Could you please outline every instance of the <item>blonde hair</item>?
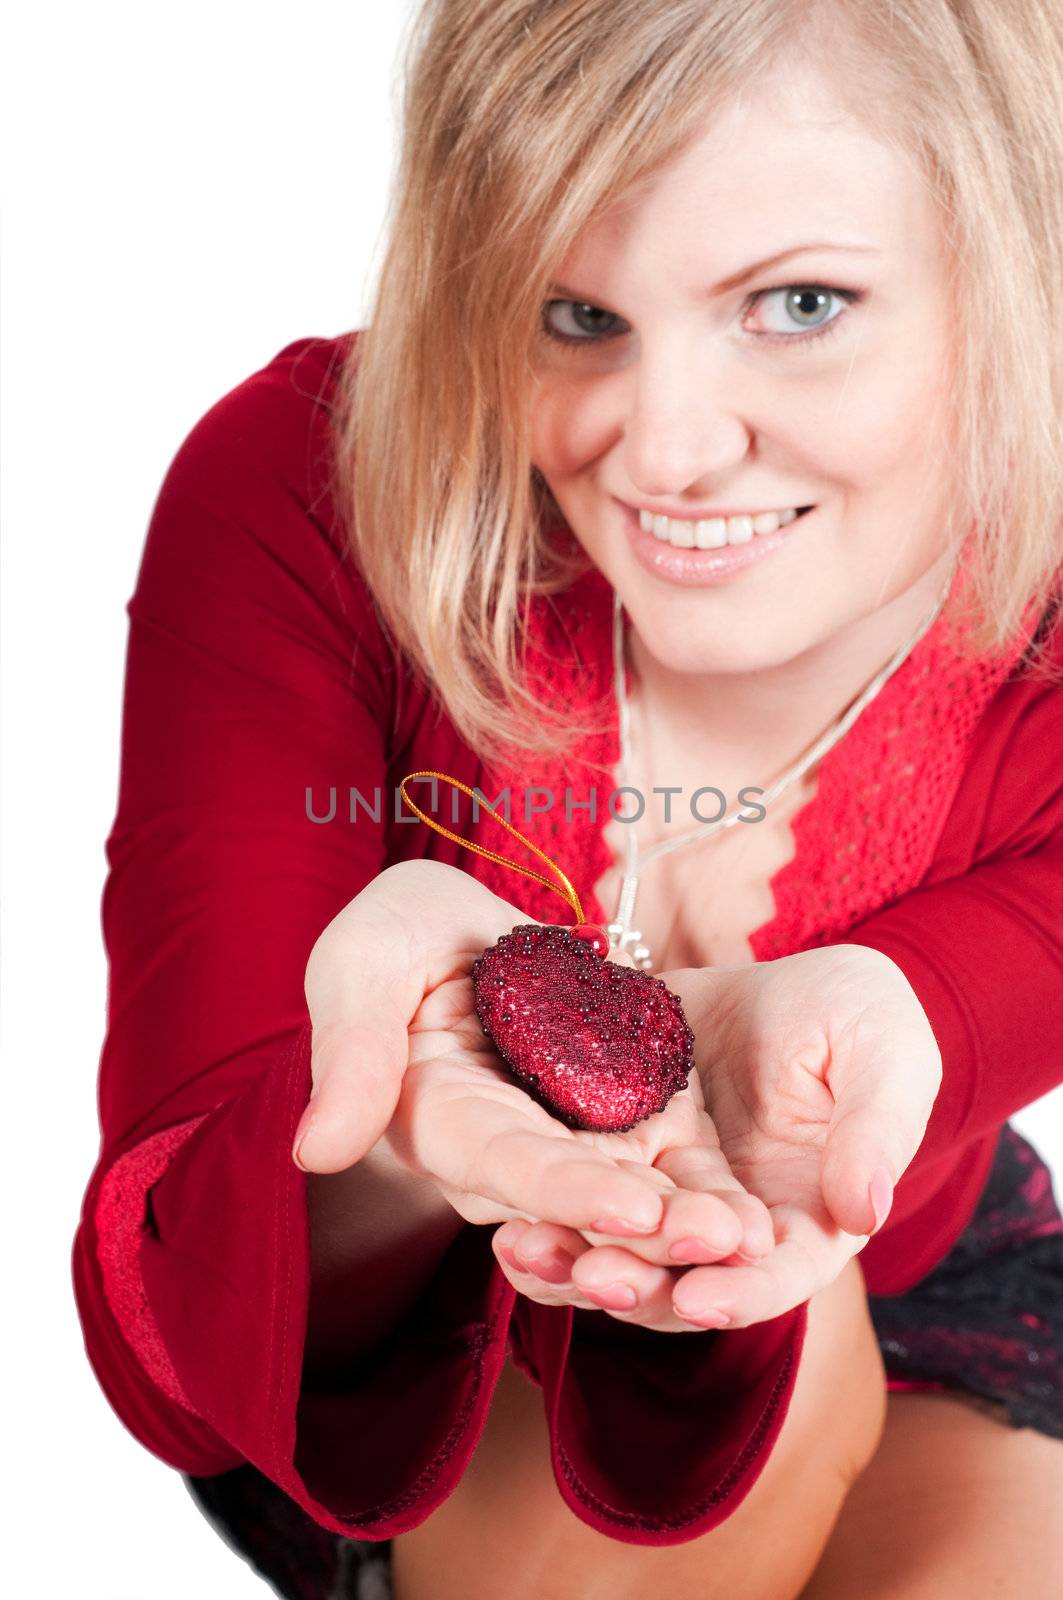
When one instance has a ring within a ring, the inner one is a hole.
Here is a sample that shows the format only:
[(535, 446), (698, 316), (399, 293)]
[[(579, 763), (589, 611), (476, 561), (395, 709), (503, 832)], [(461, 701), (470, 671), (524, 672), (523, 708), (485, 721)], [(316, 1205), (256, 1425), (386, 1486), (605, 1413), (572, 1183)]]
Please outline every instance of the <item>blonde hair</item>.
[(548, 282), (581, 230), (607, 205), (663, 166), (704, 128), (707, 109), (830, 38), (830, 58), (858, 119), (874, 103), (875, 134), (915, 157), (940, 207), (956, 285), (956, 525), (975, 529), (975, 652), (993, 652), (1014, 635), (1029, 604), (1049, 601), (1063, 556), (1063, 381), (1063, 23), (1055, 0), (653, 0), (425, 0), (408, 42), (403, 135), (386, 246), (371, 311), (342, 373), (335, 421), (337, 493), (355, 551), (385, 625), (473, 748), (488, 758), (506, 746), (556, 752), (600, 724), (553, 719), (525, 677), (525, 602), (566, 588), (590, 563), (543, 536), (562, 516), (529, 457), (531, 362)]

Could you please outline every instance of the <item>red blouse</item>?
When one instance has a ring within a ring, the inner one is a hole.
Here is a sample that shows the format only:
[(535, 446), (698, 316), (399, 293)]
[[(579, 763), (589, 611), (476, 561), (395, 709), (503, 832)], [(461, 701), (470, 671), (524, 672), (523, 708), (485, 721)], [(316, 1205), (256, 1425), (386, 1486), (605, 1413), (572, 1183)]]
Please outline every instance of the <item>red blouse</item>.
[[(420, 1299), (354, 1371), (344, 1394), (312, 1393), (301, 1381), (310, 1271), (306, 1179), (290, 1158), (292, 1135), (311, 1088), (304, 968), (315, 939), (340, 909), (388, 863), (423, 854), (470, 870), (531, 915), (565, 920), (558, 897), (443, 838), (392, 804), (399, 779), (414, 769), (440, 769), (494, 798), (505, 783), (556, 785), (555, 809), (514, 823), (562, 863), (591, 917), (608, 920), (591, 891), (611, 860), (602, 836), (616, 737), (606, 732), (583, 753), (600, 764), (598, 816), (560, 804), (565, 782), (585, 801), (591, 779), (516, 756), (487, 771), (385, 638), (330, 497), (329, 397), (352, 336), (297, 340), (210, 409), (179, 448), (156, 502), (131, 601), (118, 809), (109, 838), (102, 918), (109, 963), (108, 1027), (100, 1064), (101, 1151), (87, 1188), (73, 1250), (74, 1285), (90, 1363), (115, 1412), (146, 1447), (179, 1470), (203, 1476), (251, 1462), (330, 1530), (379, 1539), (414, 1528), (455, 1488), (476, 1445), (507, 1350), (542, 1387), (560, 1493), (582, 1521), (628, 1543), (681, 1543), (728, 1517), (761, 1472), (786, 1415), (803, 1346), (806, 1306), (748, 1329), (670, 1337), (582, 1309), (542, 1307), (516, 1295), (494, 1263), (488, 1229), (464, 1224)], [(817, 792), (794, 821), (795, 856), (771, 881), (778, 915), (750, 941), (759, 961), (825, 942), (858, 942), (884, 951), (902, 968), (927, 1012), (943, 1055), (944, 1079), (921, 1149), (900, 1182), (889, 1222), (860, 1255), (870, 1293), (898, 1293), (918, 1282), (949, 1250), (978, 1204), (1002, 1121), (1062, 1080), (1063, 690), (1021, 674), (1023, 638), (995, 665), (963, 663), (944, 648), (937, 623), (820, 768)], [(584, 711), (611, 683), (610, 589), (595, 571), (537, 611), (539, 684)], [(519, 846), (483, 813), (473, 837), (519, 858)], [(351, 789), (370, 804), (381, 789), (381, 821), (347, 819)]]

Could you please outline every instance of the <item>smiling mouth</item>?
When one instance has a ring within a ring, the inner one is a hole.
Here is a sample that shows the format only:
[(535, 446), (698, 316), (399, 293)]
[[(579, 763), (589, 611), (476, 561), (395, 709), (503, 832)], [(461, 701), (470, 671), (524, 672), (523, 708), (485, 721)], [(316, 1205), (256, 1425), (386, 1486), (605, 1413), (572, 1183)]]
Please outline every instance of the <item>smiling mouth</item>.
[(806, 505), (781, 510), (694, 519), (678, 519), (629, 508), (637, 517), (641, 529), (662, 543), (676, 548), (709, 550), (746, 544), (759, 537), (768, 537), (815, 508)]

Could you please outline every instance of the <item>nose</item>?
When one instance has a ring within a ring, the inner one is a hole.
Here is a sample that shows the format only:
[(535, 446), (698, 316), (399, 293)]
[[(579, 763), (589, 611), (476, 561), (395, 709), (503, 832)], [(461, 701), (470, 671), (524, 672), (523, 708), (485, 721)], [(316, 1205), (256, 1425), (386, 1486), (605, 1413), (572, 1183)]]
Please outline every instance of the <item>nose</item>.
[(632, 372), (624, 434), (625, 469), (632, 487), (648, 497), (681, 495), (686, 491), (703, 499), (750, 452), (754, 432), (743, 413), (741, 398), (724, 361), (710, 363), (692, 358), (688, 345), (650, 355), (645, 352)]

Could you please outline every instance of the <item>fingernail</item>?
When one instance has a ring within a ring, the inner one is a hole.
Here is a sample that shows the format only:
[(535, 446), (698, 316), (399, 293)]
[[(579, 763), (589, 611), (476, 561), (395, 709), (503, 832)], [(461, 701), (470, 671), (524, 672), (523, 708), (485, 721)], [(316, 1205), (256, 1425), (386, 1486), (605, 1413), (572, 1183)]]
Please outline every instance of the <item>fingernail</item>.
[(308, 1133), (316, 1121), (317, 1108), (311, 1099), (301, 1117), (294, 1136), (292, 1154), (294, 1162), (303, 1172), (308, 1170), (301, 1159), (301, 1150)]
[(722, 1252), (713, 1250), (702, 1241), (693, 1237), (683, 1237), (672, 1244), (669, 1248), (669, 1255), (673, 1260), (689, 1263), (708, 1263), (718, 1261)]
[(637, 1303), (637, 1294), (631, 1286), (614, 1283), (599, 1288), (591, 1289), (584, 1288), (584, 1293), (597, 1304), (607, 1309), (622, 1310), (632, 1310)]
[(513, 1249), (503, 1244), (496, 1244), (497, 1252), (511, 1268), (517, 1271), (522, 1271), (526, 1270), (522, 1263), (518, 1259)]
[(709, 1329), (718, 1329), (731, 1325), (731, 1319), (728, 1315), (716, 1309), (708, 1309), (700, 1311), (696, 1314), (676, 1309), (676, 1314), (688, 1322)]
[(869, 1186), (869, 1198), (875, 1217), (875, 1227), (871, 1233), (877, 1232), (884, 1225), (892, 1206), (894, 1190), (892, 1179), (886, 1167), (878, 1167)]
[(622, 1235), (644, 1235), (655, 1232), (659, 1225), (662, 1212), (658, 1211), (657, 1217), (651, 1222), (643, 1219), (623, 1218), (612, 1216), (602, 1216), (592, 1226), (592, 1232), (611, 1233)]
[(529, 1259), (526, 1264), (527, 1269), (547, 1282), (558, 1284), (570, 1280), (575, 1258), (567, 1252), (557, 1249), (534, 1261)]
[(768, 1223), (754, 1230), (753, 1235), (744, 1239), (742, 1249), (739, 1253), (745, 1255), (748, 1259), (760, 1260), (772, 1253), (775, 1247), (775, 1236), (773, 1223)]

